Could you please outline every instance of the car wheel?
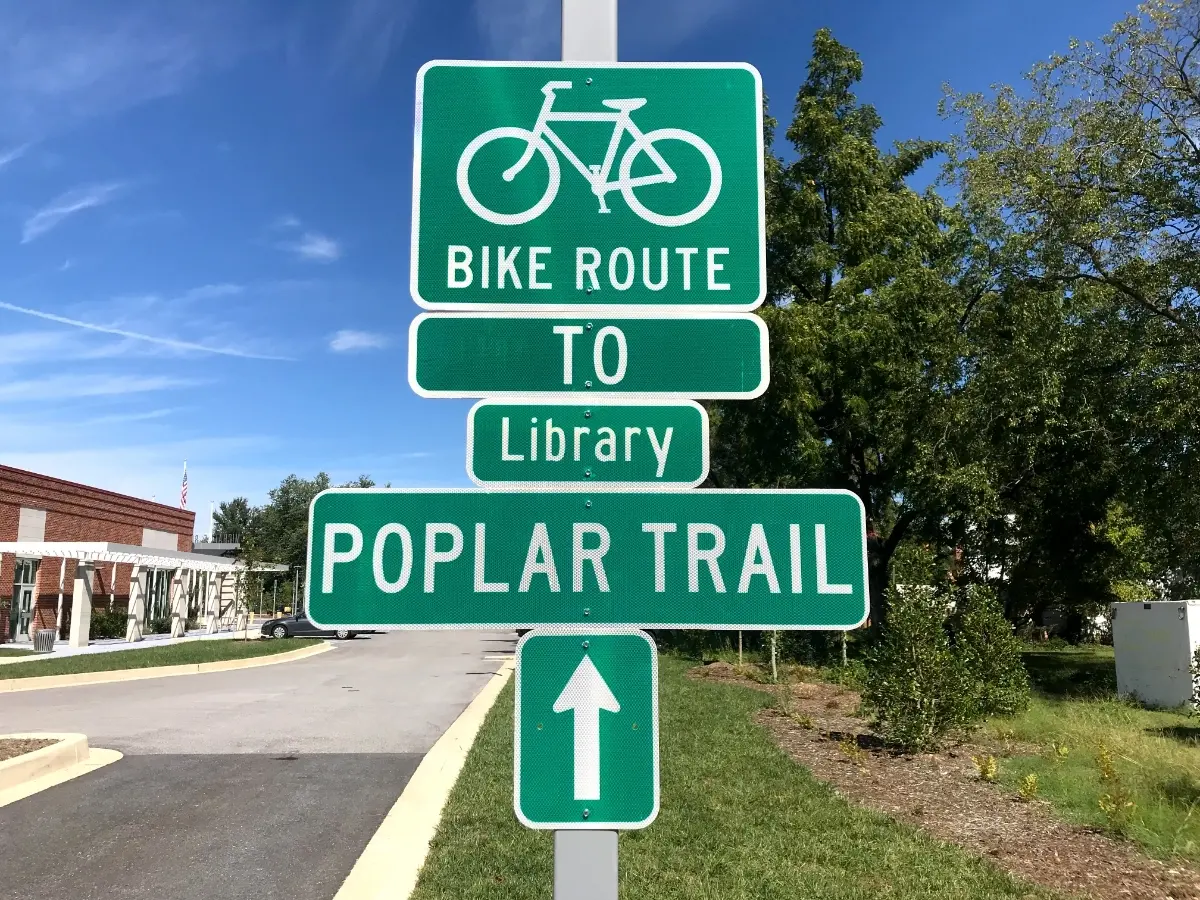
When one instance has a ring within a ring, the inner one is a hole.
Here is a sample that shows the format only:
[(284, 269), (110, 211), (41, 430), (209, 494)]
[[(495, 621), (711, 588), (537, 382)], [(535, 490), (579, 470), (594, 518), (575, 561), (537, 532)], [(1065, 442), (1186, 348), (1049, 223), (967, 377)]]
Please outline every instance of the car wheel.
[(282, 639), (288, 637), (288, 632), (286, 627), (282, 625), (276, 625), (272, 631), (272, 636), (277, 639)]
[(346, 640), (352, 638), (353, 634), (348, 630), (344, 629), (340, 629), (335, 632), (337, 639), (342, 640)]

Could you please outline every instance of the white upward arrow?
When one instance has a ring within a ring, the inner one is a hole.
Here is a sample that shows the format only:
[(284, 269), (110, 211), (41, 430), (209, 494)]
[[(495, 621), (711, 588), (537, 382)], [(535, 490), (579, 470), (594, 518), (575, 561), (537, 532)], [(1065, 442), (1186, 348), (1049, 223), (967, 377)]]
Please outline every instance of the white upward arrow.
[(600, 796), (600, 744), (599, 711), (620, 712), (620, 705), (589, 657), (585, 655), (554, 704), (552, 709), (556, 714), (574, 709), (574, 796), (576, 800), (598, 800)]

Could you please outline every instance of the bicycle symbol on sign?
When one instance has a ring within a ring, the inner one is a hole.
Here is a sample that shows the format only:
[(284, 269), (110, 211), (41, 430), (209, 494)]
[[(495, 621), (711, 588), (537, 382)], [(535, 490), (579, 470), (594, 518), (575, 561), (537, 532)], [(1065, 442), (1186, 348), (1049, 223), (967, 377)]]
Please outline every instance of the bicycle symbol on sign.
[[(720, 163), (711, 147), (694, 133), (674, 127), (642, 132), (632, 120), (631, 113), (646, 104), (645, 98), (605, 99), (602, 104), (616, 112), (552, 112), (556, 91), (572, 89), (572, 81), (548, 81), (541, 90), (545, 99), (532, 130), (513, 126), (500, 126), (478, 135), (464, 149), (457, 166), (457, 184), (462, 199), (477, 216), (498, 225), (519, 225), (536, 219), (553, 203), (561, 183), (560, 165), (554, 149), (564, 156), (589, 183), (600, 204), (599, 213), (610, 213), (605, 195), (617, 189), (631, 210), (642, 219), (653, 224), (670, 227), (689, 224), (703, 217), (713, 206), (720, 192), (722, 180)], [(523, 141), (527, 146), (518, 161), (502, 173), (503, 180), (510, 183), (531, 161), (535, 152), (540, 153), (547, 165), (549, 176), (544, 194), (530, 209), (515, 213), (499, 213), (485, 207), (476, 197), (469, 183), (470, 164), (476, 153), (490, 142), (508, 138)], [(686, 143), (702, 153), (709, 170), (709, 187), (701, 202), (690, 211), (675, 215), (655, 213), (638, 200), (634, 190), (644, 185), (676, 183), (678, 177), (655, 147), (656, 143), (672, 140)], [(549, 125), (554, 122), (613, 122), (615, 127), (602, 165), (587, 166), (581, 161)], [(626, 131), (634, 140), (622, 156), (616, 180), (609, 180), (620, 139)], [(657, 168), (659, 172), (635, 177), (631, 175), (635, 161), (643, 152)]]

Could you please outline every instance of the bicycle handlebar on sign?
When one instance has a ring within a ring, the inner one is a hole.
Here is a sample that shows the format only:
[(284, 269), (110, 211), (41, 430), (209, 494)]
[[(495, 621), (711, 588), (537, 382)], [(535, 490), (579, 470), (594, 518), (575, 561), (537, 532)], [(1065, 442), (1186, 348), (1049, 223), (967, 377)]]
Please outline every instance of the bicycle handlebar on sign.
[(564, 89), (570, 89), (574, 86), (572, 81), (550, 81), (545, 84), (541, 90), (545, 95), (550, 96), (555, 90)]

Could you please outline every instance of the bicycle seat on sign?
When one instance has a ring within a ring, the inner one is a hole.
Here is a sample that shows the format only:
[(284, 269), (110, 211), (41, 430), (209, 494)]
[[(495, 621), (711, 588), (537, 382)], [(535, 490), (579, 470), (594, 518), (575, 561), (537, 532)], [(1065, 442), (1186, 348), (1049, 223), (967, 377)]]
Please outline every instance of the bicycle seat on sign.
[(647, 101), (645, 98), (628, 98), (624, 99), (610, 99), (601, 101), (603, 105), (614, 110), (630, 112), (639, 108), (645, 105)]

